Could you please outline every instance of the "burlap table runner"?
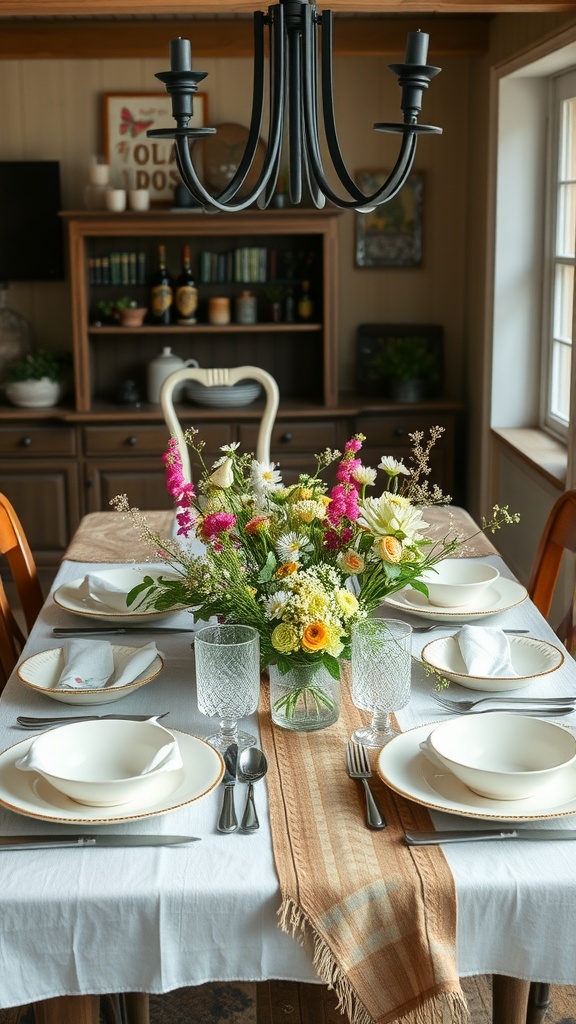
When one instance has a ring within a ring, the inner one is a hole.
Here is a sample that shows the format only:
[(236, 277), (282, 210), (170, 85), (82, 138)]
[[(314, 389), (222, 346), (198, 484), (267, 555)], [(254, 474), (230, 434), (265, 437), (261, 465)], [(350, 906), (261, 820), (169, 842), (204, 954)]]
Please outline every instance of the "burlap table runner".
[(340, 721), (328, 729), (310, 733), (291, 732), (273, 726), (270, 716), (268, 686), (264, 684), (259, 715), (262, 745), (269, 762), (268, 782), (274, 855), (282, 893), (280, 927), (309, 945), (319, 977), (334, 989), (351, 1024), (462, 1024), (470, 1019), (458, 976), (456, 952), (456, 896), (452, 875), (439, 847), (408, 848), (403, 837), (405, 829), (430, 830), (432, 826), (427, 810), (396, 795), (374, 776), (372, 788), (389, 827), (382, 831), (370, 831), (365, 824), (365, 806), (362, 784), (349, 779), (345, 767), (346, 740), (363, 720), (348, 696), (348, 685), (343, 681)]
[[(154, 549), (141, 541), (137, 530), (125, 515), (112, 511), (89, 513), (82, 520), (64, 555), (65, 559), (83, 562), (140, 562), (154, 559)], [(425, 518), (432, 528), (426, 533), (437, 540), (447, 535), (457, 533), (465, 538), (477, 533), (478, 527), (464, 509), (454, 506), (444, 507), (438, 506), (425, 509)], [(492, 543), (484, 534), (480, 533), (455, 553), (462, 557), (474, 557), (498, 553)], [(174, 518), (174, 511), (150, 511), (144, 513), (152, 529), (163, 536), (170, 536)]]
[[(82, 562), (116, 562), (120, 563), (131, 562), (157, 561), (154, 550), (140, 539), (137, 529), (127, 517), (116, 511), (89, 513), (83, 518), (64, 555), (65, 559)], [(152, 529), (163, 536), (169, 537), (174, 519), (174, 511), (147, 511), (145, 515)]]

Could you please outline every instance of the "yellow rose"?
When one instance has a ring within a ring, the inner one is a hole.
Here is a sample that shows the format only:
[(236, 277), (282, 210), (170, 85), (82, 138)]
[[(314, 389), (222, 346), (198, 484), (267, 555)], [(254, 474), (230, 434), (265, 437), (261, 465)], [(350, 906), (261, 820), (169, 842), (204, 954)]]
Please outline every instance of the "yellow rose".
[(289, 654), (298, 649), (299, 645), (298, 635), (296, 630), (292, 625), (285, 623), (280, 623), (273, 631), (271, 637), (272, 646), (280, 653)]
[(346, 617), (353, 615), (358, 609), (358, 602), (355, 596), (349, 591), (343, 588), (335, 591), (335, 597), (338, 605)]
[(351, 549), (340, 552), (338, 559), (338, 563), (342, 569), (352, 574), (357, 574), (362, 572), (365, 567), (365, 560), (359, 553)]

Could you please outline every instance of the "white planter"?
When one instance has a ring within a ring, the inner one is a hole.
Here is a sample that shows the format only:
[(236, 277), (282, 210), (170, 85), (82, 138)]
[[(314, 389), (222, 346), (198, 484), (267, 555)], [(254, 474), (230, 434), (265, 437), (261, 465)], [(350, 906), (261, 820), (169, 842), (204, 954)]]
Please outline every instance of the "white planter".
[(39, 380), (33, 380), (14, 382), (5, 385), (5, 392), (9, 401), (16, 406), (28, 408), (35, 408), (50, 407), (56, 405), (61, 395), (61, 387), (60, 383), (49, 378), (45, 377)]

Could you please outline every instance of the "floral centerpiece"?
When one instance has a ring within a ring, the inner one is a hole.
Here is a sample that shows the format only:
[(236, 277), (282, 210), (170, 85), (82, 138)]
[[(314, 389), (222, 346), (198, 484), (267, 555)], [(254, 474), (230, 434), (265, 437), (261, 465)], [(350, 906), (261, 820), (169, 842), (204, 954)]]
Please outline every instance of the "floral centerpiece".
[[(178, 536), (201, 541), (199, 548), (155, 535), (138, 509), (131, 508), (125, 494), (112, 499), (116, 509), (131, 516), (141, 533), (172, 570), (170, 575), (144, 579), (129, 595), (128, 604), (164, 610), (177, 606), (189, 607), (200, 621), (216, 616), (222, 621), (252, 625), (259, 631), (262, 667), (269, 667), (276, 696), (272, 702), (273, 716), (290, 728), (303, 718), (318, 723), (303, 727), (317, 728), (336, 720), (338, 713), (338, 682), (342, 660), (350, 658), (351, 632), (355, 623), (369, 615), (389, 595), (407, 585), (428, 593), (420, 575), (461, 546), (464, 538), (448, 534), (435, 542), (428, 535), (424, 507), (452, 500), (428, 481), (430, 452), (444, 428), (434, 427), (425, 441), (422, 431), (410, 435), (413, 445), (409, 466), (389, 456), (383, 456), (377, 470), (363, 465), (360, 455), (364, 436), (359, 433), (347, 442), (344, 453), (328, 450), (316, 456), (316, 473), (302, 474), (296, 484), (284, 486), (278, 468), (239, 452), (237, 443), (222, 446), (222, 456), (208, 468), (196, 430), (188, 430), (184, 436), (203, 467), (197, 487), (184, 479), (177, 443), (173, 438), (164, 457), (168, 487), (177, 507)], [(492, 518), (481, 527), (492, 530), (516, 518), (495, 505)], [(329, 489), (321, 474), (337, 460), (336, 485)], [(380, 493), (373, 497), (368, 492), (382, 479)]]

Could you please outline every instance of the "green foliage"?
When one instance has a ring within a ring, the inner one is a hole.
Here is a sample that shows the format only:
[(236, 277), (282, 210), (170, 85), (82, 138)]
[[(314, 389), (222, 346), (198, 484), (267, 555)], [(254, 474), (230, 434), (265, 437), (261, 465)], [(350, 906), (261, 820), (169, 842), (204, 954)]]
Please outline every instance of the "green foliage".
[(383, 361), (386, 374), (394, 379), (404, 381), (417, 379), (422, 380), (435, 381), (439, 379), (440, 374), (438, 357), (436, 351), (432, 350), (424, 338), (406, 336), (391, 339), (383, 354)]
[(23, 359), (9, 366), (4, 379), (5, 384), (33, 380), (39, 380), (46, 377), (54, 381), (61, 380), (65, 366), (68, 361), (66, 358), (57, 356), (53, 353), (43, 349), (38, 349), (37, 351), (28, 355)]

